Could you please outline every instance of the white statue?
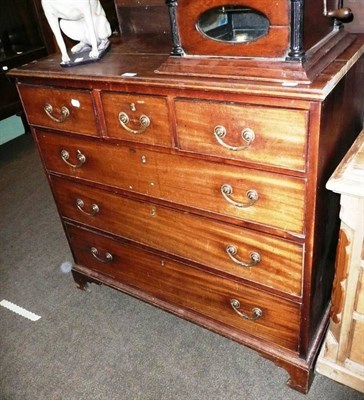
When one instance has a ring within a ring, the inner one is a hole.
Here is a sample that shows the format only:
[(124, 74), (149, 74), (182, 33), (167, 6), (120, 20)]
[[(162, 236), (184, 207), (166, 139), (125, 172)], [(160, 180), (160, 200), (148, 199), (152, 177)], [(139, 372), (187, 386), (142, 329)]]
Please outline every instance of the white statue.
[[(111, 28), (99, 0), (42, 0), (42, 5), (46, 17), (55, 37), (62, 55), (62, 65), (66, 66), (70, 64), (71, 60), (67, 52), (66, 46), (62, 36), (61, 31), (70, 38), (80, 42), (71, 49), (71, 53), (78, 53), (86, 51), (90, 49), (88, 56), (91, 61), (97, 60), (103, 52), (109, 45), (108, 39), (111, 34)], [(82, 59), (78, 59), (75, 61), (82, 61)]]

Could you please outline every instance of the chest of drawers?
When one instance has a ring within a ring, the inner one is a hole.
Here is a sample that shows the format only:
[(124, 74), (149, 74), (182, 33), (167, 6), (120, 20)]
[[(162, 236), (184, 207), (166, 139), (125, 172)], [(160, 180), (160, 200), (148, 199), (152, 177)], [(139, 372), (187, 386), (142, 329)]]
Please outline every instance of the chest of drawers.
[(154, 70), (166, 59), (167, 55), (130, 54), (123, 44), (113, 44), (112, 50), (97, 64), (62, 70), (52, 57), (10, 72), (17, 80), (18, 88), (75, 260), (72, 272), (78, 287), (83, 288), (90, 282), (105, 284), (155, 305), (252, 348), (288, 371), (292, 388), (306, 392), (312, 379), (312, 370), (327, 324), (338, 227), (338, 198), (325, 189), (325, 182), (361, 129), (363, 108), (362, 40), (358, 39), (310, 85), (287, 86), (280, 83), (183, 78), (155, 74)]

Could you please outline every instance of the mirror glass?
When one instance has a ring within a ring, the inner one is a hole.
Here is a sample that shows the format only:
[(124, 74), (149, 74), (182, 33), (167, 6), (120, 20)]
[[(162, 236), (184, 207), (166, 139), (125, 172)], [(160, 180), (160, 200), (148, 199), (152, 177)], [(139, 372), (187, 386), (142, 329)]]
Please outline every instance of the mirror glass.
[(268, 18), (263, 14), (251, 8), (239, 5), (226, 5), (210, 9), (200, 15), (197, 25), (198, 30), (209, 38), (224, 42), (235, 42), (242, 43), (251, 42), (266, 35), (268, 32), (270, 24)]

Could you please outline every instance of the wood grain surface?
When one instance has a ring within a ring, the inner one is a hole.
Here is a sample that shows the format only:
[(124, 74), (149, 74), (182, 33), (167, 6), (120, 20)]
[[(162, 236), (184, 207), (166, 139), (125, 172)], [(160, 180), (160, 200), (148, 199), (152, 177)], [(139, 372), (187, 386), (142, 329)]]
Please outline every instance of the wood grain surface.
[[(99, 141), (83, 140), (74, 137), (51, 134), (40, 131), (37, 136), (47, 169), (51, 172), (55, 172), (83, 179), (89, 182), (98, 182), (156, 198), (240, 220), (245, 220), (298, 233), (304, 233), (305, 182), (301, 179), (255, 170), (194, 159), (142, 149), (124, 146), (115, 146)], [(254, 189), (258, 194), (259, 198), (253, 205), (243, 208), (235, 206), (222, 196), (221, 186), (228, 183), (233, 188), (232, 199), (240, 203), (249, 203), (247, 192)], [(62, 150), (68, 150), (72, 163), (77, 164), (76, 156), (78, 149), (86, 158), (86, 162), (79, 168), (72, 168), (63, 161), (60, 155)]]
[[(54, 176), (51, 180), (53, 190), (62, 216), (87, 225), (122, 237), (212, 268), (227, 274), (232, 278), (239, 277), (299, 297), (301, 293), (303, 246), (295, 243), (278, 239), (269, 235), (259, 234), (253, 231), (236, 227), (186, 212), (179, 212), (169, 208), (130, 199), (102, 190), (79, 184)], [(247, 263), (252, 261), (250, 257), (252, 252), (258, 252), (262, 260), (257, 265), (250, 267), (244, 267), (236, 264), (229, 257), (225, 249), (230, 245), (236, 246), (238, 253), (235, 257)], [(91, 213), (93, 203), (99, 207), (99, 212), (94, 215), (86, 215), (85, 212)], [(77, 199), (81, 199), (84, 203), (83, 212), (77, 208)]]
[[(89, 268), (139, 289), (154, 296), (185, 308), (194, 310), (203, 315), (280, 346), (296, 351), (298, 346), (298, 321), (300, 317), (299, 305), (237, 283), (222, 279), (214, 275), (142, 251), (88, 231), (78, 229), (68, 225), (67, 230), (75, 254), (76, 262)], [(252, 317), (251, 310), (257, 307), (261, 309), (263, 313), (262, 317), (254, 321), (246, 320), (235, 313), (230, 304), (230, 300), (236, 298), (241, 303), (241, 311)], [(100, 258), (104, 257), (106, 252), (112, 254), (113, 260), (108, 263), (103, 263), (95, 259), (90, 251), (91, 247), (97, 248)]]
[[(86, 90), (73, 90), (62, 88), (43, 87), (20, 85), (19, 90), (23, 104), (27, 111), (27, 117), (30, 124), (50, 128), (60, 129), (87, 135), (97, 135), (96, 119), (94, 109), (94, 104), (90, 92)], [(69, 111), (69, 116), (62, 122), (57, 122), (47, 115), (44, 109), (46, 104), (50, 104), (53, 108), (52, 116), (59, 120), (62, 117), (61, 108), (66, 106)]]

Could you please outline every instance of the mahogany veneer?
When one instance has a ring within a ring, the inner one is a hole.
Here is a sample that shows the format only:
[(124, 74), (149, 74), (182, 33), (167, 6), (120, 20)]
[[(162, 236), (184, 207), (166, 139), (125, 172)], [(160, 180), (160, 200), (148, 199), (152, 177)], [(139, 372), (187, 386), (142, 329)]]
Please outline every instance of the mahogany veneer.
[(72, 276), (82, 289), (89, 282), (102, 283), (125, 292), (255, 349), (289, 372), (291, 387), (306, 393), (312, 379), (313, 366), (327, 326), (338, 226), (338, 198), (324, 188), (326, 181), (361, 129), (363, 110), (363, 38), (351, 37), (352, 44), (310, 84), (282, 84), (274, 81), (234, 80), (160, 74), (154, 73), (169, 57), (164, 41), (158, 51), (150, 53), (150, 43), (139, 38), (121, 43), (114, 41), (110, 52), (96, 64), (62, 70), (57, 59), (51, 57), (10, 72), (16, 78), (19, 90), (75, 260)]

